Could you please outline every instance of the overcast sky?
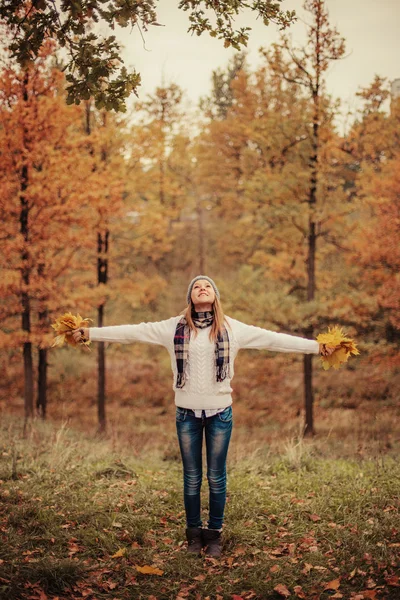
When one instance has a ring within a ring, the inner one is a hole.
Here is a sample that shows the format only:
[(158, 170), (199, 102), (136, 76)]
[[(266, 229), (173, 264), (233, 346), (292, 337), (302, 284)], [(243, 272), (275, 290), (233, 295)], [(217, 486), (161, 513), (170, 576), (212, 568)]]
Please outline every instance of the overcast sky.
[[(177, 8), (178, 0), (159, 0), (158, 21), (165, 27), (150, 27), (149, 32), (144, 32), (145, 46), (137, 28), (118, 29), (115, 33), (124, 46), (123, 57), (127, 67), (135, 67), (142, 75), (142, 85), (139, 92), (142, 99), (163, 82), (175, 82), (184, 89), (191, 103), (197, 104), (199, 97), (209, 92), (212, 70), (226, 65), (235, 50), (223, 48), (223, 41), (212, 38), (206, 33), (199, 37), (187, 33), (189, 23), (187, 14)], [(375, 73), (392, 80), (400, 77), (400, 0), (327, 0), (326, 4), (328, 8), (331, 22), (346, 40), (346, 58), (335, 63), (331, 67), (327, 78), (328, 92), (341, 98), (344, 104), (354, 109), (356, 105), (355, 94), (360, 86), (365, 87), (373, 80)], [(238, 19), (238, 24), (252, 26), (248, 48), (248, 63), (255, 68), (260, 62), (258, 50), (261, 46), (266, 46), (278, 40), (279, 33), (274, 23), (266, 27), (250, 12), (245, 12)], [(290, 30), (294, 43), (304, 43), (305, 25), (299, 20)], [(304, 17), (301, 0), (283, 0), (282, 9), (294, 9), (300, 17)]]

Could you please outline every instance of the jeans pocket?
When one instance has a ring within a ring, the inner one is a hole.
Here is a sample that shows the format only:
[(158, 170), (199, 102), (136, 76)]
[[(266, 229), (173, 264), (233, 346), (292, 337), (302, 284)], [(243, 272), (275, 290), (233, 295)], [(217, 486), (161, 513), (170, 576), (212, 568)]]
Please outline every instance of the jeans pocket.
[(179, 407), (176, 407), (176, 421), (181, 422), (183, 422), (186, 418), (187, 413), (187, 409)]
[(224, 410), (218, 413), (217, 413), (220, 420), (224, 422), (228, 422), (232, 421), (233, 417), (232, 409), (231, 405)]

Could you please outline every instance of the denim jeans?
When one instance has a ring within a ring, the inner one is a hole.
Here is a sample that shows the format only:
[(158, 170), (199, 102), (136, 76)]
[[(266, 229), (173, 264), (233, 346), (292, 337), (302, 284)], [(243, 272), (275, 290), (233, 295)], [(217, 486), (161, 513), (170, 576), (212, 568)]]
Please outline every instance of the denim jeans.
[(206, 417), (203, 411), (203, 418), (197, 418), (192, 410), (176, 407), (176, 424), (179, 443), (183, 464), (184, 494), (187, 527), (202, 527), (200, 495), (202, 480), (202, 454), (203, 432), (205, 432), (207, 467), (207, 476), (209, 487), (209, 515), (208, 528), (213, 529), (220, 529), (223, 523), (226, 494), (226, 460), (232, 429), (232, 410), (231, 406), (211, 417)]

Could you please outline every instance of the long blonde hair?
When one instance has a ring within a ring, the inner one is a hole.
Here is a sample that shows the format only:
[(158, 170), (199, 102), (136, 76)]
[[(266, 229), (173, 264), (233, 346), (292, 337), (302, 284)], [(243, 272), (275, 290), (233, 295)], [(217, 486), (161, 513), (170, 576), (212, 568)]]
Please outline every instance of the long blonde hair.
[[(210, 341), (216, 341), (219, 334), (221, 334), (224, 326), (229, 325), (226, 320), (220, 301), (216, 295), (213, 305), (214, 319), (210, 329), (209, 336)], [(195, 337), (198, 334), (197, 329), (193, 321), (192, 316), (192, 310), (195, 309), (191, 299), (188, 305), (182, 314), (183, 314), (189, 327), (194, 333)]]

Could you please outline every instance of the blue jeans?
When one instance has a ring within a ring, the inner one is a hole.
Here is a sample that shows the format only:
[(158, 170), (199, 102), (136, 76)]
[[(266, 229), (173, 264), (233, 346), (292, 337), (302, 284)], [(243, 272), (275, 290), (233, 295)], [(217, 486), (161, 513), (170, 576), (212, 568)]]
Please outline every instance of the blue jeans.
[(211, 417), (205, 417), (204, 411), (202, 418), (196, 418), (193, 410), (176, 407), (176, 424), (179, 443), (183, 464), (184, 490), (184, 499), (187, 527), (202, 527), (201, 517), (200, 494), (202, 479), (202, 455), (203, 429), (205, 433), (207, 464), (207, 476), (209, 487), (209, 515), (208, 528), (213, 529), (220, 529), (223, 523), (226, 494), (226, 460), (232, 429), (232, 409), (230, 405), (223, 411)]

